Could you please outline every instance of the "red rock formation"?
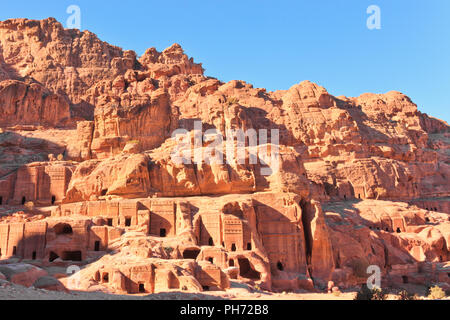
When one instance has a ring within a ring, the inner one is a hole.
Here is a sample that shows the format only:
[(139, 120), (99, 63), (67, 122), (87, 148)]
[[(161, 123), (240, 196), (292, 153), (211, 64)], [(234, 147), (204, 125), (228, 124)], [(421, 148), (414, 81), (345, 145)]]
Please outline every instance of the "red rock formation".
[[(86, 267), (77, 275), (53, 281), (42, 274), (29, 283), (56, 290), (75, 289), (135, 294), (172, 290), (185, 291), (228, 290), (234, 280), (272, 291), (330, 289), (364, 284), (367, 279), (367, 266), (375, 265), (381, 268), (384, 286), (394, 286), (406, 282), (421, 284), (449, 282), (446, 272), (450, 255), (449, 188), (449, 125), (422, 113), (413, 102), (402, 93), (365, 94), (355, 98), (333, 96), (320, 86), (306, 81), (284, 91), (268, 92), (241, 81), (222, 82), (204, 75), (202, 65), (194, 63), (177, 44), (161, 52), (150, 48), (138, 60), (135, 53), (104, 43), (89, 31), (67, 30), (52, 18), (40, 21), (17, 19), (0, 22), (0, 256), (7, 266), (12, 257), (31, 260), (43, 267), (71, 265), (74, 261)], [(211, 133), (211, 128), (225, 135), (234, 130), (259, 133), (258, 147), (250, 145), (251, 138), (247, 136), (243, 163), (233, 162), (223, 140), (215, 146), (222, 151), (213, 152), (211, 134), (197, 144), (198, 134)], [(279, 160), (277, 168), (260, 157), (252, 163), (253, 152), (262, 148), (276, 149), (275, 130), (279, 132)], [(196, 154), (223, 156), (223, 164), (196, 161)], [(181, 145), (172, 134), (177, 129), (183, 129), (192, 145)], [(172, 156), (177, 148), (184, 152), (191, 151), (185, 163), (177, 163)], [(266, 130), (268, 141), (261, 141), (261, 130)], [(198, 133), (196, 121), (201, 121), (202, 131)]]

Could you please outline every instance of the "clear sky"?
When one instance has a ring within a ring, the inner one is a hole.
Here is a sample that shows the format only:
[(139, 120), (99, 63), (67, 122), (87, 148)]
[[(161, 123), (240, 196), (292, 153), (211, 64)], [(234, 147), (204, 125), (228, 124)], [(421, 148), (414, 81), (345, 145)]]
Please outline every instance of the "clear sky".
[[(385, 93), (391, 90), (400, 91), (410, 96), (423, 112), (450, 122), (450, 0), (281, 0), (171, 0), (122, 1), (74, 0), (29, 1), (25, 0), (2, 0), (0, 7), (0, 20), (22, 17), (37, 19), (54, 17), (65, 25), (69, 16), (66, 12), (68, 5), (78, 5), (81, 10), (81, 29), (87, 29), (95, 33), (103, 40), (126, 49), (135, 50), (140, 56), (148, 47), (155, 47), (161, 51), (176, 42), (182, 45), (188, 55), (194, 57), (196, 62), (202, 62), (208, 76), (216, 77), (223, 81), (239, 79), (270, 90), (286, 89), (304, 80), (310, 80), (324, 86), (333, 95), (357, 96), (365, 92)], [(381, 30), (368, 30), (366, 22), (369, 16), (366, 9), (371, 5), (377, 5), (381, 10)]]

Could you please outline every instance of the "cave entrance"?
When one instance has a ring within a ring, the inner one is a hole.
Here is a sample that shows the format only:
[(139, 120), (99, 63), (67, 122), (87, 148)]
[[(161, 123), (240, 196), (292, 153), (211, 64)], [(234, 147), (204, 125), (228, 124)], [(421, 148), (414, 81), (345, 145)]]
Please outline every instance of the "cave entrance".
[(200, 249), (187, 249), (183, 251), (183, 258), (186, 259), (192, 259), (196, 260), (198, 256), (200, 253)]
[(49, 261), (50, 262), (52, 262), (59, 258), (59, 257), (56, 253), (52, 252), (50, 252)]
[(112, 218), (108, 218), (107, 221), (107, 225), (111, 227), (113, 226), (113, 219)]
[(103, 272), (102, 281), (104, 283), (108, 283), (109, 281), (109, 273), (105, 272), (104, 274)]
[(207, 260), (212, 264), (214, 264), (214, 259), (211, 257), (210, 256)]
[(210, 246), (214, 246), (214, 243), (213, 238), (210, 237), (208, 240), (208, 245)]
[(397, 228), (396, 232), (399, 233), (401, 233), (401, 229), (399, 228)]
[(62, 255), (62, 260), (67, 261), (78, 261), (78, 262), (82, 261), (82, 255), (81, 251), (64, 251)]
[(56, 235), (68, 235), (73, 234), (73, 230), (71, 226), (69, 224), (61, 223), (59, 224), (57, 224), (54, 228), (54, 232), (55, 230)]
[(32, 254), (32, 260), (36, 260), (37, 256), (37, 254), (35, 250)]
[(95, 241), (94, 251), (98, 251), (96, 252), (100, 251), (100, 241)]
[(233, 243), (231, 249), (232, 252), (235, 252), (237, 250), (236, 245), (237, 244)]
[(125, 227), (131, 227), (132, 221), (132, 219), (128, 217), (128, 218), (125, 219)]
[(3, 205), (3, 198), (4, 197), (0, 196), (0, 205)]
[(229, 265), (230, 267), (234, 267), (235, 265), (235, 263), (233, 259), (230, 259), (229, 261)]
[(404, 284), (408, 284), (409, 282), (409, 280), (407, 276), (402, 276), (402, 280)]
[(139, 293), (146, 293), (145, 284), (141, 283), (139, 285)]
[(17, 252), (17, 248), (15, 245), (13, 248), (13, 256), (16, 256)]
[(26, 201), (26, 197), (25, 196), (23, 197), (22, 198), (21, 204), (24, 205), (25, 205)]
[(167, 232), (166, 229), (162, 228), (161, 230), (160, 228), (160, 237), (164, 238), (165, 237), (167, 236)]
[(279, 261), (277, 264), (277, 269), (280, 271), (284, 271), (284, 267), (282, 263), (282, 262)]
[(252, 244), (251, 243), (247, 243), (247, 250), (250, 251), (252, 250)]
[(54, 205), (56, 201), (56, 197), (54, 196), (52, 196), (51, 203), (53, 205)]
[(240, 271), (240, 275), (241, 277), (253, 280), (260, 280), (260, 273), (255, 270), (251, 265), (248, 259), (246, 258), (239, 258), (238, 260)]

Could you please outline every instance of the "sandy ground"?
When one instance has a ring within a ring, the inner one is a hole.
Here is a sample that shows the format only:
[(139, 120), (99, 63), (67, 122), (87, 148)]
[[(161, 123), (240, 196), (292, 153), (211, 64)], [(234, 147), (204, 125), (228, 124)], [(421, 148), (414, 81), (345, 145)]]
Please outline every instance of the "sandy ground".
[(294, 293), (276, 294), (265, 292), (250, 293), (241, 289), (232, 289), (226, 292), (191, 293), (171, 292), (148, 295), (116, 295), (98, 292), (69, 292), (71, 293), (56, 292), (33, 288), (28, 288), (0, 280), (0, 300), (220, 300), (224, 299), (229, 300), (353, 300), (356, 293), (343, 293), (338, 297), (331, 294), (317, 293), (293, 294)]

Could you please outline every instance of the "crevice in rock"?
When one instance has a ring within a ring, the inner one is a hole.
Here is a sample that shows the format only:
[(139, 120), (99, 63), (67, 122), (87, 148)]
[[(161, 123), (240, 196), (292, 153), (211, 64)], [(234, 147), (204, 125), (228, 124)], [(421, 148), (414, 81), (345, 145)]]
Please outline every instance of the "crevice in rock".
[(300, 202), (300, 206), (302, 210), (302, 222), (305, 244), (305, 251), (307, 267), (308, 267), (311, 276), (312, 276), (311, 271), (311, 262), (313, 246), (313, 240), (311, 226), (311, 220), (309, 216), (309, 211), (310, 207), (306, 200), (302, 199)]

